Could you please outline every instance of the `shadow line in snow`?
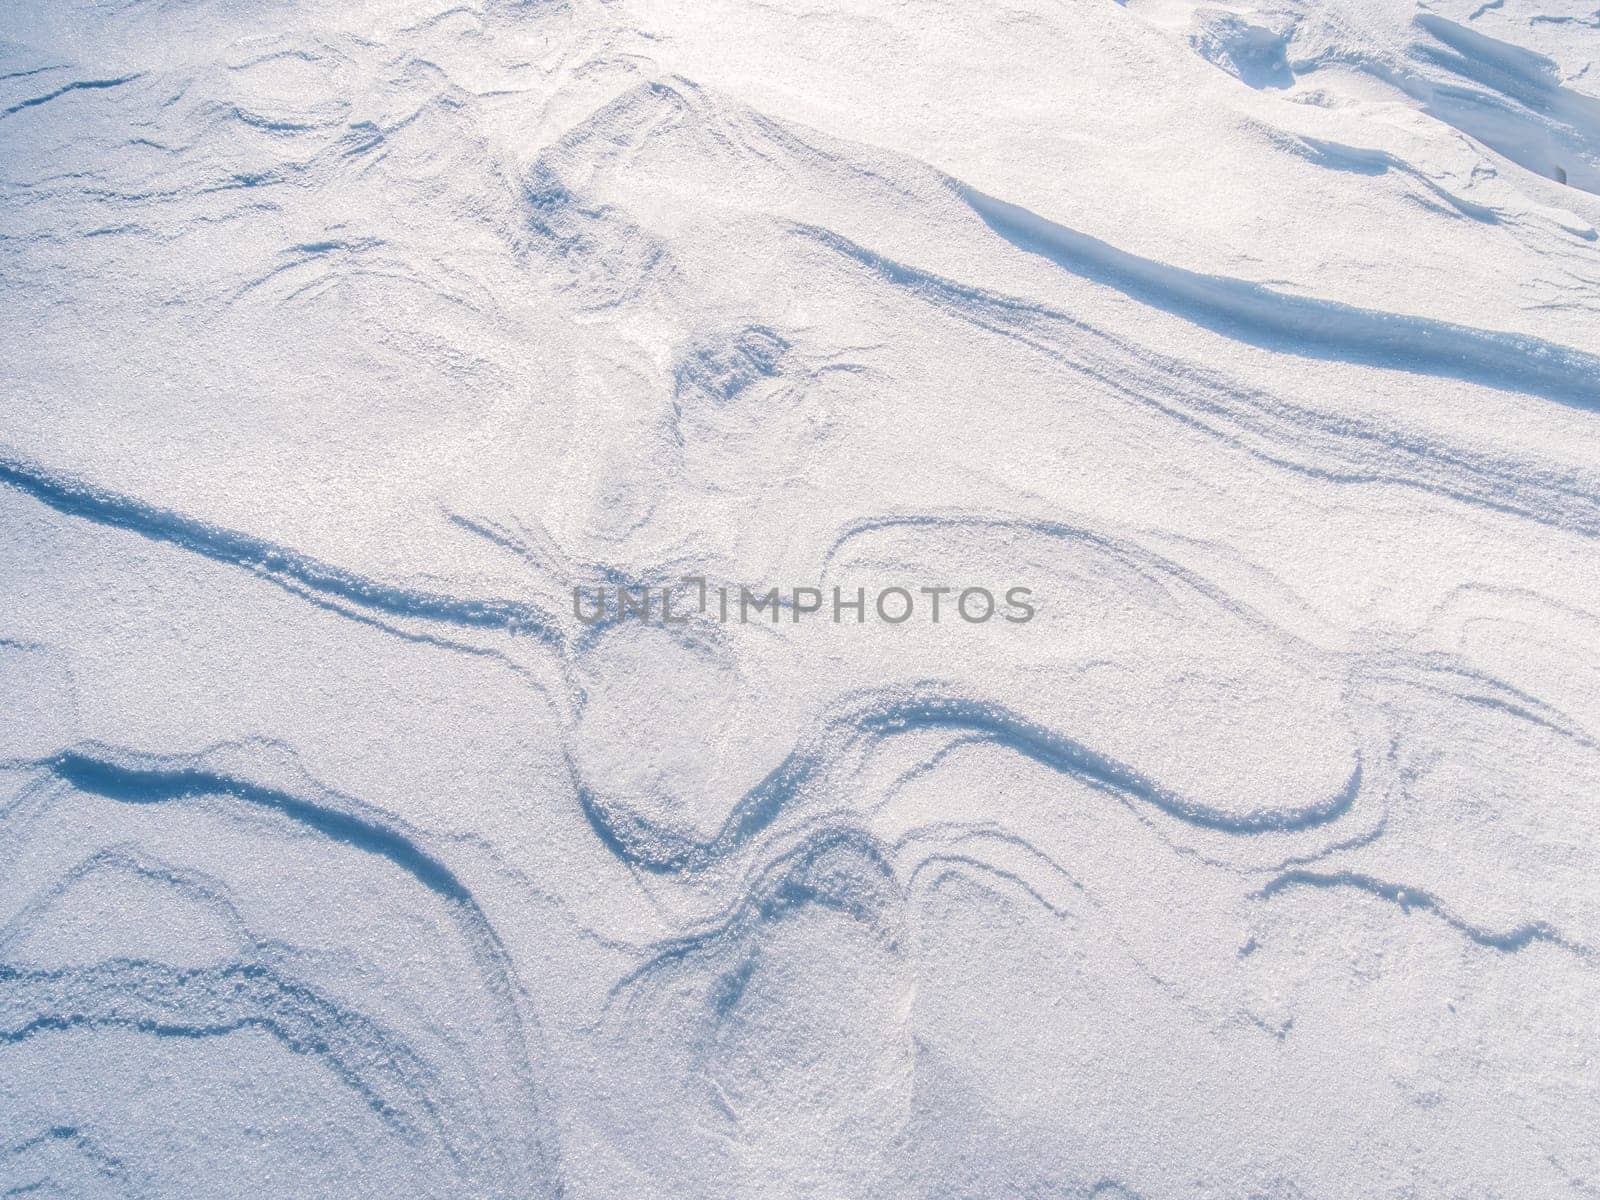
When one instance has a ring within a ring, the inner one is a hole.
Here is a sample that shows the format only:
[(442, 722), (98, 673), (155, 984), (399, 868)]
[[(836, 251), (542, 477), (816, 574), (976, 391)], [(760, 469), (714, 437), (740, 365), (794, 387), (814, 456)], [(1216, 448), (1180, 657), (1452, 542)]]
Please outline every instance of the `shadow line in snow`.
[(1393, 883), (1355, 872), (1326, 873), (1304, 870), (1292, 870), (1276, 877), (1256, 894), (1256, 898), (1265, 899), (1294, 888), (1353, 889), (1395, 904), (1404, 912), (1415, 910), (1430, 913), (1476, 945), (1506, 953), (1514, 953), (1536, 943), (1548, 944), (1584, 959), (1593, 958), (1592, 950), (1565, 937), (1544, 920), (1528, 922), (1504, 931), (1496, 931), (1475, 925), (1454, 914), (1434, 895), (1422, 889)]
[(1269, 350), (1451, 378), (1534, 395), (1589, 410), (1600, 410), (1600, 356), (1526, 335), (1479, 329), (1432, 319), (1365, 309), (1337, 302), (1287, 295), (1248, 281), (1193, 272), (1133, 254), (952, 180), (952, 188), (999, 237), (1021, 250), (1041, 257), (1062, 269), (1225, 336)]
[(55, 474), (13, 455), (0, 453), (0, 481), (65, 515), (132, 532), (150, 540), (168, 543), (218, 562), (246, 569), (296, 594), (316, 593), (337, 601), (398, 618), (415, 618), (471, 628), (515, 630), (556, 646), (561, 640), (554, 624), (540, 608), (527, 602), (498, 599), (471, 599), (376, 581), (252, 535), (199, 520), (86, 482)]
[(931, 730), (971, 736), (1015, 752), (1053, 770), (1197, 828), (1241, 836), (1303, 832), (1335, 821), (1351, 809), (1361, 789), (1362, 767), (1358, 756), (1344, 784), (1333, 794), (1303, 806), (1230, 811), (1186, 797), (1112, 757), (993, 702), (924, 688), (858, 697), (841, 712), (830, 717), (741, 798), (713, 839), (699, 840), (662, 825), (614, 800), (599, 795), (584, 783), (574, 764), (571, 768), (579, 803), (596, 837), (618, 859), (653, 873), (690, 872), (707, 868), (761, 834), (853, 748), (904, 733)]
[[(477, 967), (480, 985), (495, 1011), (507, 1052), (506, 1063), (535, 1116), (547, 1102), (526, 1054), (530, 1029), (516, 1003), (520, 990), (509, 954), (472, 892), (445, 863), (418, 843), (410, 832), (375, 811), (333, 792), (315, 800), (217, 772), (192, 762), (151, 760), (86, 750), (65, 750), (41, 764), (56, 778), (77, 791), (125, 804), (156, 805), (215, 797), (271, 811), (324, 838), (384, 860), (439, 898), (446, 906)], [(497, 1154), (518, 1163), (517, 1177), (543, 1180), (550, 1195), (562, 1192), (557, 1154), (549, 1131), (540, 1129), (537, 1117), (523, 1133), (499, 1146)]]

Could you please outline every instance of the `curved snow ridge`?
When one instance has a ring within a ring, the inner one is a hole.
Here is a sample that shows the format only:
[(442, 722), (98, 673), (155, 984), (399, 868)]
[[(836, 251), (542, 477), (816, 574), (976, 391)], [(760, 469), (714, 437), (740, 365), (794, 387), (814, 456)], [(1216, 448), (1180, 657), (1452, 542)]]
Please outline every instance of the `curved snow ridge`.
[(423, 846), (416, 834), (359, 803), (331, 792), (314, 799), (218, 772), (190, 760), (158, 760), (89, 748), (62, 751), (40, 765), (74, 790), (127, 804), (160, 804), (220, 797), (274, 813), (313, 833), (389, 863), (444, 903), (477, 967), (481, 989), (490, 1002), (501, 1028), (505, 1064), (534, 1119), (513, 1136), (501, 1138), (499, 1152), (521, 1161), (518, 1177), (541, 1181), (548, 1194), (559, 1194), (559, 1171), (553, 1141), (539, 1129), (538, 1116), (546, 1102), (528, 1058), (528, 1037), (538, 1029), (524, 1018), (518, 1002), (521, 992), (509, 954), (471, 891), (444, 861)]
[(1393, 170), (1414, 180), (1440, 202), (1439, 211), (1452, 211), (1460, 216), (1489, 225), (1502, 224), (1504, 215), (1493, 207), (1465, 200), (1442, 185), (1426, 172), (1388, 151), (1353, 146), (1307, 135), (1289, 135), (1268, 127), (1263, 127), (1274, 144), (1307, 161), (1327, 169), (1375, 177)]
[(1072, 915), (1073, 910), (1051, 899), (1018, 872), (972, 855), (947, 851), (931, 853), (917, 861), (906, 874), (906, 886), (908, 891), (919, 884), (925, 872), (937, 872), (926, 886), (936, 888), (950, 878), (972, 879), (980, 875), (991, 878), (1023, 895), (1053, 917), (1062, 918)]
[(42, 105), (74, 92), (85, 90), (104, 90), (118, 87), (140, 78), (140, 73), (135, 73), (109, 78), (76, 80), (39, 95), (16, 102), (0, 110), (0, 119), (12, 116), (22, 111)]
[(1061, 268), (1224, 335), (1269, 349), (1458, 379), (1536, 395), (1586, 408), (1600, 409), (1600, 356), (1526, 335), (1498, 332), (1276, 292), (1262, 285), (1227, 277), (1202, 274), (1134, 255), (952, 179), (951, 187), (994, 232), (1021, 250), (1043, 257)]
[(522, 178), (520, 198), (525, 238), (518, 247), (543, 262), (556, 290), (569, 293), (580, 313), (591, 314), (617, 309), (652, 295), (677, 280), (679, 269), (673, 250), (665, 240), (631, 218), (629, 213), (590, 194), (594, 176), (620, 158), (624, 162), (663, 128), (672, 128), (682, 120), (689, 104), (682, 92), (660, 81), (638, 84), (600, 106), (541, 152)]
[(1132, 767), (1099, 752), (1077, 740), (1023, 716), (1002, 705), (959, 696), (931, 693), (872, 707), (858, 717), (857, 725), (865, 734), (880, 739), (903, 732), (933, 729), (983, 735), (985, 739), (1062, 773), (1076, 776), (1154, 808), (1186, 824), (1232, 834), (1293, 833), (1315, 828), (1338, 819), (1350, 810), (1360, 792), (1363, 769), (1358, 751), (1342, 788), (1325, 798), (1302, 806), (1228, 809), (1183, 796)]
[(1529, 520), (1589, 538), (1600, 537), (1600, 479), (1591, 483), (1578, 473), (1450, 445), (1377, 424), (1321, 413), (1137, 346), (1049, 307), (947, 278), (884, 256), (831, 230), (797, 223), (791, 229), (947, 316), (1026, 347), (1131, 403), (1157, 410), (1166, 417), (1270, 465), (1329, 484), (1402, 486), (1495, 513)]
[(471, 905), (471, 893), (441, 861), (415, 843), (411, 837), (377, 817), (307, 800), (292, 794), (190, 765), (134, 764), (69, 749), (56, 755), (45, 765), (58, 778), (79, 791), (127, 803), (158, 803), (218, 795), (274, 810), (320, 834), (385, 859), (446, 900)]
[[(904, 895), (879, 840), (856, 828), (828, 828), (762, 865), (725, 909), (687, 931), (646, 946), (647, 960), (609, 984), (593, 1032), (622, 1077), (598, 1081), (599, 1098), (588, 1119), (599, 1124), (614, 1153), (626, 1155), (653, 1179), (671, 1180), (658, 1194), (676, 1196), (791, 1195), (799, 1172), (816, 1185), (801, 1192), (821, 1196), (912, 1194), (883, 1181), (880, 1165), (902, 1148), (915, 1047), (908, 1009), (915, 989), (915, 949)], [(821, 1151), (811, 1115), (820, 1101), (828, 1110)], [(873, 1169), (873, 1183), (857, 1187), (861, 1162)], [(839, 1153), (837, 1129), (849, 1140)]]
[(44, 926), (51, 909), (87, 881), (119, 876), (148, 882), (199, 907), (224, 927), (233, 951), (250, 944), (253, 940), (243, 916), (220, 880), (200, 872), (187, 870), (139, 852), (133, 844), (121, 844), (98, 849), (57, 877), (54, 882), (37, 892), (0, 926), (0, 955), (11, 955), (14, 962), (25, 961), (27, 951), (18, 956), (18, 943), (26, 944), (27, 937)]
[(1557, 63), (1542, 54), (1493, 38), (1434, 13), (1420, 12), (1413, 19), (1414, 25), (1433, 37), (1437, 44), (1419, 43), (1411, 47), (1411, 58), (1445, 69), (1474, 87), (1402, 78), (1401, 83), (1431, 115), (1459, 129), (1528, 170), (1576, 188), (1600, 195), (1600, 100), (1561, 85)]
[[(121, 1196), (141, 1196), (149, 1193), (142, 1181), (136, 1182), (126, 1163), (116, 1155), (110, 1153), (74, 1124), (48, 1124), (29, 1136), (20, 1138), (1, 1150), (13, 1164), (35, 1153), (46, 1159), (54, 1149), (68, 1151), (82, 1161), (95, 1178), (116, 1189), (113, 1194)], [(41, 1171), (36, 1182), (31, 1180), (15, 1187), (6, 1194), (12, 1196), (25, 1195), (55, 1180), (55, 1174)]]
[(555, 646), (561, 639), (555, 623), (540, 607), (525, 601), (465, 598), (373, 580), (261, 538), (156, 506), (143, 500), (47, 470), (16, 455), (0, 452), (0, 482), (28, 495), (64, 515), (131, 532), (154, 541), (170, 544), (221, 563), (243, 568), (300, 596), (307, 591), (391, 617), (412, 618), (471, 628), (515, 630)]
[[(1339, 66), (1365, 75), (1404, 94), (1421, 113), (1462, 133), (1498, 155), (1539, 176), (1589, 193), (1600, 194), (1600, 99), (1563, 85), (1559, 66), (1544, 54), (1485, 34), (1434, 12), (1416, 11), (1407, 22), (1398, 11), (1370, 23), (1386, 33), (1361, 28), (1338, 16), (1338, 7), (1311, 4), (1298, 13), (1281, 8), (1269, 15), (1269, 26), (1251, 25), (1235, 14), (1201, 6), (1193, 14), (1189, 43), (1199, 55), (1254, 88), (1290, 88), (1321, 69)], [(1504, 2), (1491, 0), (1467, 20)], [(1356, 103), (1364, 102), (1368, 93), (1363, 88)], [(1558, 18), (1534, 16), (1530, 23)], [(1325, 93), (1319, 92), (1319, 103), (1329, 103)]]
[[(829, 827), (814, 832), (764, 866), (732, 909), (700, 930), (658, 943), (650, 959), (624, 976), (610, 988), (608, 1003), (666, 968), (691, 961), (709, 953), (718, 957), (731, 946), (736, 950), (761, 930), (794, 910), (816, 904), (850, 916), (877, 932), (892, 950), (900, 945), (904, 932), (898, 919), (885, 923), (883, 914), (896, 908), (903, 897), (886, 847), (870, 834), (855, 827)], [(711, 998), (714, 1012), (725, 1013), (732, 1008), (749, 973), (747, 960), (741, 968), (723, 977)]]
[(518, 1197), (528, 1194), (527, 1177), (507, 1167), (507, 1141), (495, 1131), (477, 1093), (473, 1074), (443, 1069), (394, 1029), (293, 976), (270, 958), (257, 953), (238, 961), (198, 968), (125, 957), (69, 968), (28, 969), (0, 963), (0, 1046), (76, 1032), (124, 1031), (160, 1041), (192, 1043), (252, 1033), (264, 1034), (289, 1053), (313, 1060), (383, 1124), (392, 1140), (389, 1151), (414, 1160), (427, 1180), (432, 1166), (445, 1176), (421, 1185), (419, 1194), (449, 1194), (461, 1187), (486, 1197)]
[(1360, 793), (1363, 773), (1359, 750), (1341, 788), (1322, 799), (1301, 806), (1229, 809), (1188, 797), (1072, 737), (1019, 714), (1003, 704), (945, 691), (943, 685), (930, 681), (846, 698), (811, 734), (739, 800), (714, 838), (699, 840), (657, 823), (627, 806), (625, 799), (601, 796), (588, 786), (569, 756), (569, 765), (579, 803), (596, 836), (609, 851), (628, 864), (656, 873), (702, 871), (744, 846), (810, 793), (849, 753), (904, 733), (928, 730), (975, 736), (1127, 801), (1143, 805), (1191, 827), (1240, 836), (1300, 833), (1328, 824), (1349, 813)]
[[(1043, 898), (1039, 887), (1023, 879), (1021, 862), (1038, 867), (1052, 878), (1060, 881), (1076, 895), (1097, 904), (1080, 879), (1049, 853), (1015, 830), (994, 822), (941, 820), (907, 829), (894, 841), (892, 849), (897, 859), (910, 859), (913, 865), (905, 872), (908, 885), (930, 863), (935, 861), (972, 862), (1015, 878), (1047, 908), (1054, 912), (1064, 911), (1061, 906)], [(1021, 863), (1014, 869), (1000, 867), (995, 863), (957, 848), (974, 843), (994, 844), (1000, 853), (1011, 853)], [(982, 737), (972, 736), (949, 744), (937, 753), (942, 757), (954, 749), (981, 743)]]
[(47, 1034), (78, 1029), (122, 1028), (160, 1038), (208, 1038), (254, 1029), (268, 1033), (294, 1053), (316, 1057), (390, 1127), (408, 1139), (445, 1135), (434, 1095), (438, 1080), (425, 1060), (401, 1040), (371, 1020), (261, 962), (236, 962), (219, 967), (179, 968), (157, 962), (115, 960), (89, 966), (46, 970), (22, 969), (0, 962), (0, 1043), (17, 1043)]
[(1286, 643), (1303, 644), (1265, 616), (1194, 571), (1132, 539), (1059, 520), (989, 513), (952, 511), (948, 512), (905, 512), (862, 517), (851, 521), (840, 531), (821, 558), (821, 577), (826, 581), (830, 568), (845, 546), (859, 538), (884, 531), (903, 530), (946, 532), (970, 530), (1001, 536), (1024, 534), (1087, 546), (1147, 578), (1157, 575), (1181, 584), (1254, 631), (1274, 633)]
[(1459, 656), (1435, 652), (1418, 655), (1397, 656), (1391, 661), (1374, 661), (1365, 672), (1370, 678), (1398, 686), (1416, 688), (1468, 705), (1497, 712), (1552, 733), (1588, 750), (1600, 749), (1600, 743), (1567, 713), (1537, 697), (1487, 672), (1476, 669)]
[(1536, 943), (1547, 944), (1587, 960), (1595, 958), (1591, 948), (1566, 937), (1544, 920), (1528, 922), (1503, 931), (1492, 930), (1469, 922), (1455, 914), (1434, 895), (1426, 890), (1389, 882), (1357, 872), (1324, 872), (1296, 869), (1281, 873), (1255, 893), (1253, 898), (1265, 899), (1294, 888), (1355, 889), (1399, 906), (1406, 913), (1413, 909), (1430, 913), (1477, 945), (1502, 952), (1516, 952)]

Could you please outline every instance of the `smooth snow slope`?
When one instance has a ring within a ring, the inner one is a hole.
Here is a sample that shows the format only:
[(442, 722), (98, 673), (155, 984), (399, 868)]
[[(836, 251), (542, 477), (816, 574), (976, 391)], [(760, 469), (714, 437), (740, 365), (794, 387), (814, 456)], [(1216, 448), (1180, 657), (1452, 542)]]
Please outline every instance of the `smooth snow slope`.
[[(17, 0), (0, 29), (0, 1193), (33, 1196), (1538, 1199), (1600, 1195), (1600, 14), (1575, 0), (1262, 0), (1258, 5), (1106, 0), (546, 0)], [(577, 620), (572, 587), (670, 584), (686, 575), (731, 587), (1030, 586), (1035, 620), (655, 622)]]

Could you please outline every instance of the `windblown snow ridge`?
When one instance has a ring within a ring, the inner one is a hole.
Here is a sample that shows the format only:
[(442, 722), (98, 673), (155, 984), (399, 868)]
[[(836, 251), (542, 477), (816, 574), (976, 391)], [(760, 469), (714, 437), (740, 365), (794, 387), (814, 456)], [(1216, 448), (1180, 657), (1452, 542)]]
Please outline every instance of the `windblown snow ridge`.
[(171, 544), (221, 563), (241, 567), (297, 593), (302, 588), (393, 617), (422, 619), (473, 628), (514, 629), (553, 644), (559, 639), (554, 625), (542, 610), (529, 602), (500, 599), (469, 599), (375, 581), (266, 540), (190, 517), (91, 484), (54, 474), (14, 456), (0, 454), (0, 481), (64, 514), (132, 532), (152, 540)]
[(1267, 348), (1477, 382), (1588, 408), (1600, 408), (1600, 356), (1529, 336), (1478, 329), (1425, 318), (1369, 310), (1330, 301), (1291, 296), (1242, 280), (1202, 274), (1139, 257), (953, 180), (952, 187), (996, 233), (1020, 249), (1039, 256), (1071, 272), (1224, 335)]
[[(538, 1120), (545, 1098), (527, 1057), (529, 1026), (519, 1007), (520, 990), (508, 953), (471, 890), (447, 864), (396, 823), (334, 794), (318, 800), (217, 772), (187, 760), (170, 763), (85, 750), (64, 750), (42, 764), (54, 777), (79, 792), (101, 796), (123, 804), (156, 805), (218, 796), (272, 812), (311, 832), (387, 862), (443, 901), (476, 965), (478, 982), (500, 1028), (502, 1064), (521, 1094), (524, 1107), (519, 1133), (496, 1147), (494, 1153), (513, 1165), (518, 1177), (541, 1179), (552, 1194), (560, 1192), (557, 1156)], [(201, 1022), (191, 1031), (200, 1035), (266, 1019), (259, 1011), (211, 1030), (217, 1022)], [(130, 1017), (121, 1022), (147, 1027), (154, 1021)]]
[(864, 697), (848, 698), (802, 743), (739, 800), (715, 838), (702, 842), (640, 816), (619, 799), (600, 796), (573, 771), (579, 800), (595, 833), (612, 853), (627, 863), (657, 873), (703, 870), (739, 848), (768, 827), (862, 742), (879, 742), (900, 734), (929, 730), (972, 735), (1127, 800), (1148, 806), (1191, 827), (1242, 836), (1304, 832), (1334, 821), (1350, 811), (1361, 789), (1362, 767), (1358, 756), (1343, 786), (1333, 794), (1304, 806), (1231, 810), (1181, 795), (1137, 770), (1061, 732), (1047, 728), (1000, 703), (944, 692), (931, 683), (908, 688), (889, 688)]
[(190, 766), (133, 766), (75, 751), (63, 751), (48, 764), (54, 775), (78, 790), (130, 803), (156, 803), (220, 794), (277, 811), (319, 833), (389, 860), (430, 890), (455, 903), (471, 903), (470, 893), (442, 862), (378, 820), (307, 801), (292, 794)]
[(104, 79), (90, 79), (71, 82), (44, 94), (17, 102), (0, 111), (0, 118), (11, 116), (24, 110), (42, 105), (75, 91), (108, 89), (120, 86), (138, 78), (137, 73), (123, 76)]
[(1324, 872), (1296, 869), (1277, 876), (1257, 893), (1257, 898), (1264, 899), (1294, 888), (1304, 887), (1328, 889), (1347, 888), (1357, 890), (1390, 902), (1408, 912), (1413, 909), (1430, 913), (1477, 945), (1504, 952), (1516, 952), (1536, 943), (1548, 944), (1584, 958), (1592, 958), (1593, 950), (1567, 938), (1545, 921), (1527, 922), (1505, 930), (1495, 930), (1476, 925), (1456, 915), (1434, 895), (1424, 889), (1392, 883), (1358, 872)]
[(121, 960), (65, 970), (22, 970), (0, 962), (0, 1043), (17, 1043), (45, 1033), (81, 1028), (124, 1028), (162, 1038), (201, 1038), (223, 1036), (245, 1029), (263, 1029), (294, 1052), (318, 1057), (385, 1122), (413, 1139), (430, 1127), (441, 1134), (431, 1090), (434, 1081), (426, 1062), (411, 1049), (362, 1015), (339, 1005), (263, 963), (237, 963), (215, 968), (176, 968), (160, 963)]
[(1132, 402), (1158, 409), (1169, 417), (1270, 464), (1318, 480), (1342, 484), (1396, 484), (1591, 537), (1600, 536), (1600, 493), (1585, 476), (1551, 470), (1549, 466), (1487, 455), (1475, 449), (1305, 407), (1149, 352), (1054, 309), (947, 278), (882, 255), (824, 227), (795, 225), (794, 230), (952, 317), (1016, 342), (1075, 371)]

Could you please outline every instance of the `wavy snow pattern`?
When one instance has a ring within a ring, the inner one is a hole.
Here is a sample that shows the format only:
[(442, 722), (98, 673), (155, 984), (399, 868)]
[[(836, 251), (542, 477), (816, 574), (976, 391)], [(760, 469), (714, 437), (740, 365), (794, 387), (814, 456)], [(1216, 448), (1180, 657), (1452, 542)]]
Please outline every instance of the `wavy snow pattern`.
[(287, 977), (269, 962), (246, 959), (214, 968), (178, 968), (153, 962), (117, 961), (66, 970), (24, 970), (0, 965), (0, 990), (12, 1015), (0, 1037), (14, 1042), (72, 1029), (121, 1028), (157, 1037), (212, 1038), (248, 1029), (264, 1030), (294, 1054), (314, 1055), (405, 1141), (434, 1138), (468, 1175), (492, 1167), (500, 1182), (478, 1184), (498, 1194), (524, 1194), (528, 1186), (559, 1194), (559, 1170), (536, 1111), (544, 1101), (526, 1052), (534, 1033), (520, 1012), (520, 989), (503, 943), (458, 875), (411, 834), (381, 816), (336, 796), (312, 798), (246, 781), (185, 762), (170, 764), (95, 751), (64, 751), (44, 765), (53, 777), (77, 792), (129, 805), (157, 806), (223, 799), (276, 814), (302, 830), (388, 864), (445, 904), (477, 966), (477, 984), (500, 1026), (499, 1068), (514, 1081), (529, 1110), (514, 1119), (532, 1126), (489, 1134), (461, 1126), (460, 1099), (447, 1095), (427, 1060), (365, 1016)]
[(1338, 793), (1299, 808), (1228, 810), (1179, 794), (1131, 767), (992, 701), (939, 693), (934, 687), (925, 687), (858, 698), (839, 705), (799, 746), (738, 801), (718, 834), (708, 842), (695, 841), (662, 827), (578, 783), (579, 797), (589, 822), (608, 850), (630, 864), (654, 872), (700, 871), (750, 842), (806, 796), (846, 754), (859, 752), (860, 744), (926, 731), (976, 737), (1132, 803), (1148, 806), (1165, 816), (1194, 827), (1240, 836), (1304, 832), (1332, 822), (1349, 812), (1360, 793), (1362, 770), (1358, 760)]
[[(0, 615), (0, 1194), (24, 1196), (874, 1197), (1545, 1197), (1584, 1193), (1600, 1175), (1597, 1106), (1593, 779), (1600, 778), (1599, 443), (1597, 113), (1578, 23), (1533, 0), (1478, 5), (1279, 0), (1250, 12), (1169, 0), (1030, 8), (525, 4), (423, 8), (58, 3), (14, 6), (0, 70), (0, 336), (6, 345)], [(757, 621), (568, 619), (571, 589), (663, 588), (689, 576), (725, 588), (1030, 587), (1033, 621), (809, 620), (793, 592)], [(323, 558), (332, 522), (383, 529), (421, 513), (392, 572)], [(184, 472), (126, 493), (117, 456)], [(239, 515), (239, 495), (272, 495), (272, 537)]]

